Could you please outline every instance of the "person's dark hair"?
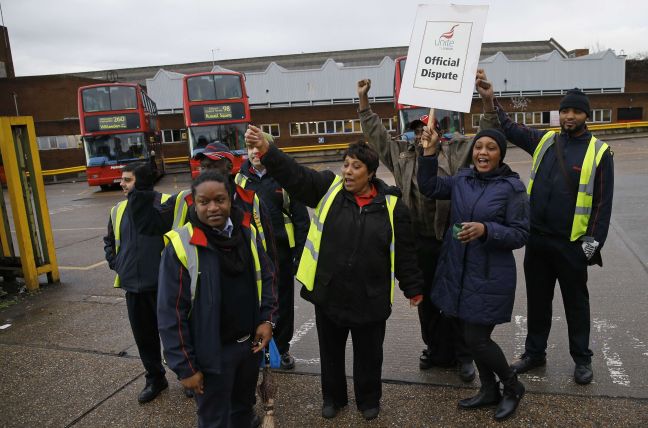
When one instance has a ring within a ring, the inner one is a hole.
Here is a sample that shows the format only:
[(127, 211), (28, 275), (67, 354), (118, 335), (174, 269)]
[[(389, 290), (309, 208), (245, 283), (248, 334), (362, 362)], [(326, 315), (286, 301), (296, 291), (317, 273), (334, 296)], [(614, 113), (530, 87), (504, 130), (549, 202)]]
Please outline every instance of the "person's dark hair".
[(133, 173), (138, 166), (142, 165), (142, 163), (140, 162), (133, 162), (135, 163), (130, 163), (125, 165), (122, 169), (122, 172), (129, 172)]
[(154, 174), (150, 166), (147, 164), (139, 162), (131, 163), (126, 165), (122, 168), (122, 172), (131, 172), (135, 178), (135, 189), (140, 190), (152, 190), (154, 185), (155, 179)]
[(224, 175), (217, 171), (210, 170), (204, 172), (199, 175), (192, 181), (191, 188), (192, 197), (195, 197), (196, 189), (199, 185), (205, 182), (210, 182), (208, 181), (223, 183), (228, 194), (231, 195), (231, 185), (230, 181)]
[(374, 173), (374, 178), (379, 165), (379, 158), (377, 152), (369, 146), (366, 142), (362, 141), (357, 141), (359, 142), (351, 143), (343, 155), (342, 160), (344, 160), (347, 156), (358, 159), (366, 165), (369, 173)]

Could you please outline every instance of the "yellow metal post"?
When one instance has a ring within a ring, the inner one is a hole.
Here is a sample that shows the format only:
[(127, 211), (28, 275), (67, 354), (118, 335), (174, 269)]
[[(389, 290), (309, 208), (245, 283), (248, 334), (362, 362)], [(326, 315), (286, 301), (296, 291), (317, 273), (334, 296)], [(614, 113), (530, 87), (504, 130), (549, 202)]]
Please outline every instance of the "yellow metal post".
[[(33, 291), (39, 287), (38, 275), (47, 274), (48, 282), (59, 282), (59, 273), (44, 186), (33, 121), (32, 117), (0, 117), (0, 147), (7, 181), (21, 264), (22, 275), (28, 290)], [(26, 130), (27, 143), (18, 140), (25, 137)]]

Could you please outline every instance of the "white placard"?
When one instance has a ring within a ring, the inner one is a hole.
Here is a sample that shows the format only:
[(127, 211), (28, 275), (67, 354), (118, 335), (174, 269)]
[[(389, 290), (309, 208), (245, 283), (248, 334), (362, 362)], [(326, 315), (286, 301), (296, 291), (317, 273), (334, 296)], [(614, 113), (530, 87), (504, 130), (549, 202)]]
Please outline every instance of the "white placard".
[(473, 95), (475, 76), (479, 60), (484, 28), (488, 11), (488, 5), (446, 5), (419, 5), (409, 47), (407, 60), (400, 92), (398, 103), (403, 104), (443, 109), (469, 113)]

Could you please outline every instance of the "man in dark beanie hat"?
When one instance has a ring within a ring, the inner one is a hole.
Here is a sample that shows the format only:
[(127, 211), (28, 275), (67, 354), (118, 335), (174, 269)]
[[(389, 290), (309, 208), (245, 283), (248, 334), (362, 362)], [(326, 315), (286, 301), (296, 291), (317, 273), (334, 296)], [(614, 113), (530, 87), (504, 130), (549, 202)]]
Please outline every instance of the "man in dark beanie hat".
[(589, 117), (591, 116), (590, 103), (587, 95), (578, 88), (573, 88), (575, 89), (568, 90), (566, 94), (563, 98), (560, 103), (559, 109), (560, 111), (564, 110), (568, 108), (573, 108), (581, 111), (585, 113)]
[(533, 156), (531, 174), (527, 191), (530, 197), (531, 215), (531, 231), (525, 254), (524, 266), (527, 292), (528, 328), (524, 354), (511, 366), (518, 374), (546, 364), (546, 348), (552, 320), (552, 303), (556, 279), (560, 285), (568, 327), (570, 354), (575, 363), (574, 379), (577, 384), (588, 384), (594, 379), (591, 365), (589, 293), (587, 288), (588, 265), (597, 264), (602, 266), (601, 249), (606, 239), (611, 216), (614, 182), (612, 151), (607, 144), (593, 136), (587, 128), (586, 121), (590, 113), (590, 104), (586, 95), (578, 89), (568, 91), (559, 106), (561, 133), (527, 127), (513, 122), (495, 99), (493, 88), (482, 69), (477, 71), (477, 89), (482, 99), (485, 112), (496, 112), (507, 139)]

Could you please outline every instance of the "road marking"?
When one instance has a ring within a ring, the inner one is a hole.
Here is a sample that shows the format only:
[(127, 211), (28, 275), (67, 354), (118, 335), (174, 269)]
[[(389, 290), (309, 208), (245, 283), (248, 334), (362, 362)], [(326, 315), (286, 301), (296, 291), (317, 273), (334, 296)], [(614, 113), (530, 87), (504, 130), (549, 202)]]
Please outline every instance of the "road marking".
[(628, 387), (630, 386), (630, 379), (623, 366), (623, 363), (619, 354), (611, 350), (610, 343), (609, 343), (613, 335), (612, 331), (618, 327), (606, 320), (594, 319), (593, 324), (598, 333), (609, 333), (609, 336), (602, 338), (602, 353), (610, 376), (613, 382), (618, 385)]
[(306, 335), (315, 325), (315, 321), (314, 318), (311, 318), (308, 320), (299, 327), (295, 332), (292, 339), (288, 344), (293, 345), (300, 341), (302, 337)]
[(71, 266), (59, 266), (60, 271), (61, 270), (76, 270), (87, 271), (96, 268), (108, 263), (105, 260), (88, 266), (83, 267)]
[(295, 362), (301, 364), (320, 364), (320, 358), (305, 359), (295, 358)]
[[(632, 341), (635, 342), (634, 348), (643, 351), (641, 355), (648, 356), (648, 352), (646, 350), (646, 344), (644, 343), (639, 339), (635, 337), (631, 337)], [(629, 333), (631, 332), (626, 332)]]
[(104, 227), (88, 227), (84, 228), (68, 228), (56, 229), (52, 229), (52, 231), (73, 231), (92, 230), (105, 230), (108, 228)]

